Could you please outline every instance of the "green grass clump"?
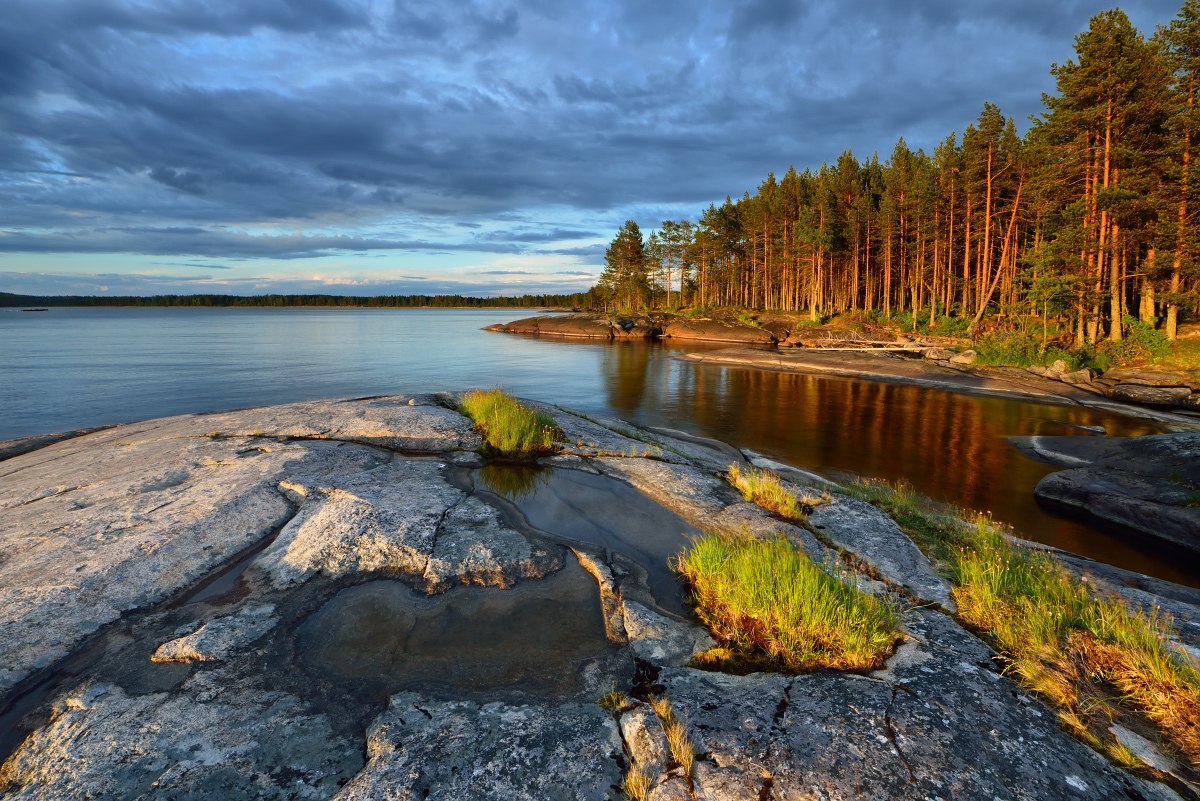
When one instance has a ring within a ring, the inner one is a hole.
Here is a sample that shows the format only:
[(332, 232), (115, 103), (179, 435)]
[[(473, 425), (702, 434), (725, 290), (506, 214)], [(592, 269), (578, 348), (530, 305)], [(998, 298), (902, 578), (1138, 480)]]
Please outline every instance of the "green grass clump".
[(724, 533), (702, 536), (672, 565), (689, 583), (697, 614), (737, 663), (797, 672), (821, 668), (865, 670), (879, 667), (899, 638), (898, 611), (886, 602), (858, 590), (851, 582), (829, 575), (782, 537), (768, 540)]
[(802, 521), (806, 519), (804, 508), (818, 505), (828, 499), (806, 494), (799, 497), (785, 488), (776, 474), (770, 471), (751, 467), (743, 467), (734, 462), (728, 469), (729, 480), (745, 499), (790, 520)]
[(962, 549), (954, 564), (957, 587), (953, 594), (963, 620), (985, 631), (1024, 682), (1059, 707), (1062, 721), (1086, 740), (1105, 738), (1109, 722), (1131, 706), (1158, 726), (1167, 739), (1194, 768), (1200, 770), (1200, 666), (1168, 648), (1167, 624), (1156, 615), (1135, 611), (1116, 598), (1097, 598), (1084, 583), (1073, 578), (1050, 555), (1010, 544), (993, 523), (979, 519), (969, 547)]
[(487, 446), (501, 454), (521, 456), (553, 450), (556, 437), (561, 436), (550, 415), (525, 406), (498, 388), (490, 390), (473, 390), (466, 393), (461, 401), (460, 408), (463, 413), (472, 419), (483, 435)]
[(598, 698), (597, 704), (603, 709), (614, 715), (619, 716), (632, 707), (632, 703), (624, 692), (617, 690), (615, 686)]
[(1200, 665), (1170, 648), (1169, 622), (1158, 616), (1137, 611), (1119, 599), (1098, 596), (1087, 583), (1070, 574), (1050, 554), (1016, 545), (1004, 537), (1001, 526), (982, 514), (968, 524), (965, 511), (954, 514), (939, 509), (904, 484), (893, 486), (881, 481), (863, 481), (849, 488), (852, 494), (882, 507), (928, 556), (942, 562), (954, 585), (953, 594), (960, 619), (980, 631), (997, 649), (1020, 681), (1056, 707), (1063, 726), (1122, 765), (1130, 761), (1108, 728), (1115, 721), (1134, 721), (1134, 728), (1157, 727), (1168, 747), (1195, 770), (1200, 772)]

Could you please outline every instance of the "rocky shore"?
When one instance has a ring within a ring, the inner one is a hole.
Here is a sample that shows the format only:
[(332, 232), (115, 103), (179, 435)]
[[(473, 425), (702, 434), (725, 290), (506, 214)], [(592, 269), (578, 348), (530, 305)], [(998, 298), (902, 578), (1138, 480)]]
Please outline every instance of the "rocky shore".
[(1030, 456), (1065, 469), (1044, 477), (1034, 489), (1039, 498), (1087, 512), (1099, 518), (1196, 553), (1200, 555), (1200, 433), (1181, 433), (1173, 435), (1131, 438), (1050, 436), (1012, 438), (1013, 442)]
[(1064, 362), (1028, 368), (983, 366), (976, 364), (977, 355), (972, 350), (956, 351), (903, 337), (885, 342), (870, 341), (855, 332), (841, 332), (846, 341), (835, 340), (789, 318), (761, 314), (758, 319), (721, 311), (709, 319), (662, 313), (626, 316), (591, 313), (544, 315), (486, 327), (485, 331), (607, 340), (660, 340), (727, 343), (738, 347), (681, 355), (680, 359), (709, 364), (834, 375), (904, 383), (975, 394), (1022, 398), (1054, 403), (1080, 404), (1117, 410), (1137, 409), (1142, 416), (1200, 425), (1200, 382), (1182, 373), (1156, 368), (1115, 368), (1099, 374), (1087, 369), (1071, 371)]
[[(625, 770), (635, 764), (653, 777), (650, 799), (1175, 798), (1192, 791), (1187, 776), (1136, 732), (1127, 737), (1171, 785), (1119, 768), (1060, 729), (1053, 711), (1014, 682), (986, 644), (957, 621), (948, 583), (882, 510), (835, 492), (802, 529), (744, 501), (720, 476), (732, 459), (760, 459), (722, 444), (542, 406), (564, 435), (560, 451), (530, 466), (485, 461), (476, 431), (447, 395), (326, 401), (171, 418), (109, 428), (17, 452), (0, 462), (0, 788), (7, 799), (107, 798), (338, 799), (618, 799)], [(905, 638), (884, 668), (867, 675), (836, 673), (727, 675), (688, 666), (713, 640), (663, 584), (662, 548), (687, 546), (686, 533), (717, 528), (786, 537), (830, 571), (860, 570), (859, 585), (898, 604)], [(668, 696), (696, 749), (690, 774), (674, 760), (646, 701)], [(1200, 621), (1200, 592), (1150, 582), (1138, 597)], [(1200, 627), (1180, 626), (1180, 647), (1200, 647)], [(632, 700), (611, 711), (596, 702), (614, 689)], [(796, 483), (816, 480), (800, 471), (784, 471)]]

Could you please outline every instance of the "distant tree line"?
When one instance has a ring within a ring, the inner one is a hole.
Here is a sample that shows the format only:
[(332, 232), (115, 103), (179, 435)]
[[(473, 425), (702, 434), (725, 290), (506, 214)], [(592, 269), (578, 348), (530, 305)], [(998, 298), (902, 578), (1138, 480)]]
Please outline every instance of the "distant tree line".
[(254, 296), (212, 295), (100, 296), (37, 296), (0, 293), (0, 307), (59, 307), (70, 306), (93, 307), (339, 307), (371, 308), (466, 307), (478, 308), (559, 307), (576, 307), (587, 302), (587, 294), (552, 295), (545, 294), (498, 297), (475, 297), (456, 295), (416, 295), (360, 297), (316, 294), (308, 295), (277, 294)]
[(1174, 339), (1181, 314), (1196, 312), (1200, 291), (1200, 177), (1196, 150), (1200, 128), (1200, 0), (1187, 0), (1175, 20), (1146, 39), (1119, 9), (1098, 14), (1075, 40), (1075, 58), (1052, 68), (1057, 92), (1042, 97), (1046, 109), (1023, 138), (997, 106), (988, 103), (960, 137), (952, 133), (929, 154), (899, 141), (886, 162), (874, 155), (862, 162), (848, 150), (818, 169), (767, 176), (754, 193), (704, 209), (697, 221), (666, 221), (645, 240), (635, 221), (627, 222), (606, 251), (606, 270), (588, 296), (594, 305), (728, 305), (809, 312), (814, 319), (842, 311), (900, 314), (932, 323), (949, 316), (974, 329), (985, 316), (1049, 316), (1064, 320), (1076, 345), (1121, 339), (1127, 320), (1158, 324)]

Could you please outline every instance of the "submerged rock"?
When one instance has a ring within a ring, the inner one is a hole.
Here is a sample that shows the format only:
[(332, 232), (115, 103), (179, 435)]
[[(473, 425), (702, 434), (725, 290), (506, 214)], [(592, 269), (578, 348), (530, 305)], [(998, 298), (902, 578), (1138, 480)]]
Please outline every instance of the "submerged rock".
[(270, 604), (250, 604), (232, 615), (215, 618), (193, 631), (159, 646), (151, 656), (153, 662), (197, 662), (221, 660), (234, 651), (244, 647), (258, 639), (278, 623), (274, 606)]

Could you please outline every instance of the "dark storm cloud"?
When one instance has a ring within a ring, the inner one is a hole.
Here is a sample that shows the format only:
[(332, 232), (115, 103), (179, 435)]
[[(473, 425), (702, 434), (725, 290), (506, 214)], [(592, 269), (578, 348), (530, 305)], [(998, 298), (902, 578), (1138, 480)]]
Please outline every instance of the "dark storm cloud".
[[(752, 0), (735, 4), (673, 0), (656, 3), (474, 0), (453, 6), (397, 0), (9, 0), (0, 19), (0, 210), (0, 252), (141, 253), (160, 255), (291, 259), (334, 252), (378, 251), (544, 253), (598, 261), (604, 245), (572, 246), (573, 239), (606, 238), (627, 215), (649, 227), (755, 187), (769, 170), (815, 167), (849, 147), (862, 158), (877, 150), (886, 158), (898, 136), (927, 149), (975, 117), (986, 100), (1023, 123), (1053, 86), (1048, 64), (1071, 56), (1072, 38), (1104, 4), (1098, 0), (928, 1), (917, 4), (869, 0)], [(1150, 0), (1130, 14), (1144, 31), (1174, 15), (1178, 0)], [(491, 230), (504, 216), (538, 223)]]

